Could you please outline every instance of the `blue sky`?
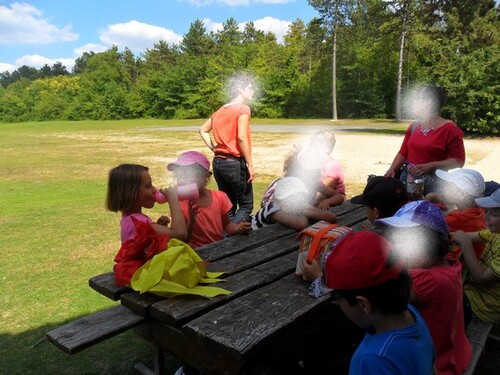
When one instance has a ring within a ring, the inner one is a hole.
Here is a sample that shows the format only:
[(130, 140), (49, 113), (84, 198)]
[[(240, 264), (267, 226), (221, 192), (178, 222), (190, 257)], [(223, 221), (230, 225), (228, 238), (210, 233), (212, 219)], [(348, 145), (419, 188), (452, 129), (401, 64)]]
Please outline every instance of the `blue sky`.
[(12, 71), (23, 65), (39, 68), (45, 64), (52, 65), (59, 60), (70, 72), (76, 58), (86, 51), (101, 52), (116, 44), (121, 51), (127, 45), (136, 55), (163, 39), (169, 43), (178, 43), (194, 21), (198, 19), (203, 21), (207, 31), (215, 31), (231, 16), (241, 25), (251, 20), (259, 30), (275, 32), (279, 40), (287, 30), (290, 23), (299, 18), (306, 23), (319, 14), (304, 0), (47, 0), (15, 1), (0, 0), (0, 72)]

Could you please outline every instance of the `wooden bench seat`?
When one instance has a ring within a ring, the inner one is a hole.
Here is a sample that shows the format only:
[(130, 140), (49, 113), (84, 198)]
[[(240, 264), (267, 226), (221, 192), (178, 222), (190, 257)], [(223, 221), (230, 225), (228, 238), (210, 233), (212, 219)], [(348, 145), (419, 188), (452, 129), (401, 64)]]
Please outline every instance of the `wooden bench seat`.
[(473, 350), (473, 355), (471, 360), (467, 369), (462, 375), (471, 375), (473, 374), (478, 363), (483, 350), (487, 340), (489, 334), (493, 327), (493, 323), (489, 323), (483, 322), (479, 320), (473, 319), (468, 325), (466, 333)]
[(93, 345), (119, 334), (140, 324), (146, 319), (136, 314), (129, 309), (121, 305), (117, 305), (75, 320), (52, 330), (47, 333), (47, 339), (60, 349), (71, 355), (79, 352)]

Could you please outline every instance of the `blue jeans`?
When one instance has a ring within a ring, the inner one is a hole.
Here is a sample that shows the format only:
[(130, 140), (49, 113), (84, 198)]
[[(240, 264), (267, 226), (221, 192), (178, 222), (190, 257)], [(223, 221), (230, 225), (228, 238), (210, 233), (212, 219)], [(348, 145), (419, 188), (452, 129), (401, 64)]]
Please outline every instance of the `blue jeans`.
[(244, 158), (229, 157), (215, 157), (213, 161), (213, 166), (214, 176), (219, 190), (225, 192), (232, 203), (232, 209), (228, 212), (232, 222), (238, 222), (242, 220), (249, 220), (253, 210), (253, 188), (251, 183), (247, 183), (249, 177), (249, 173)]

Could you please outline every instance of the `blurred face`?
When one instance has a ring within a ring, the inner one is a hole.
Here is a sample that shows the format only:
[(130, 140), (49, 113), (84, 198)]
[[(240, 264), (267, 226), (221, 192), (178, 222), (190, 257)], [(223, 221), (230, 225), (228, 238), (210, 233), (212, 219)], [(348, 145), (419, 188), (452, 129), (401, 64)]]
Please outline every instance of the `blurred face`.
[(419, 267), (426, 262), (428, 257), (427, 252), (431, 245), (431, 239), (428, 238), (426, 233), (420, 225), (416, 227), (405, 228), (389, 227), (387, 228), (386, 237), (393, 245), (394, 256), (408, 268), (412, 268)]
[(186, 185), (194, 183), (198, 186), (198, 189), (203, 189), (207, 182), (207, 180), (210, 175), (210, 173), (197, 165), (192, 165), (188, 166), (177, 167), (174, 171), (175, 177), (176, 177), (177, 185)]
[(148, 171), (143, 171), (141, 175), (141, 182), (140, 186), (136, 200), (136, 206), (141, 207), (148, 208), (152, 208), (155, 203), (155, 198), (154, 194), (156, 191), (152, 183), (152, 179)]
[(493, 233), (500, 233), (500, 208), (489, 208), (491, 209), (486, 209), (486, 223), (489, 230)]
[(288, 213), (298, 215), (303, 215), (308, 203), (307, 199), (307, 195), (300, 193), (292, 194), (286, 198), (279, 201), (279, 205), (282, 210)]
[(241, 95), (245, 98), (244, 99), (249, 101), (253, 99), (254, 94), (254, 90), (252, 84), (249, 84), (240, 90)]
[(439, 193), (443, 200), (447, 205), (454, 205), (461, 206), (465, 202), (470, 201), (471, 197), (461, 189), (456, 186), (455, 184), (451, 183), (442, 182), (439, 186)]

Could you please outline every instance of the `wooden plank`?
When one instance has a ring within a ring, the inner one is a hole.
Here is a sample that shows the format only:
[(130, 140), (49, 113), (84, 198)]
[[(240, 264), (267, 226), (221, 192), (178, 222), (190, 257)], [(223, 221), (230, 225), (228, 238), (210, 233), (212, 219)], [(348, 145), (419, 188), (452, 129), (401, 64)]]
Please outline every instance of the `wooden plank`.
[(225, 277), (229, 276), (247, 269), (252, 268), (280, 256), (298, 249), (299, 243), (297, 239), (297, 233), (292, 234), (267, 243), (248, 249), (243, 252), (239, 252), (230, 257), (220, 259), (207, 265), (207, 271), (214, 272), (225, 272)]
[(364, 207), (359, 207), (361, 206), (357, 205), (357, 208), (343, 215), (338, 217), (338, 224), (351, 227), (360, 222), (364, 221), (366, 218), (366, 212)]
[(248, 234), (243, 234), (229, 237), (219, 241), (195, 249), (201, 258), (209, 262), (212, 262), (232, 255), (241, 252), (257, 247), (297, 232), (293, 229), (278, 224), (265, 227), (258, 230), (249, 232)]
[(151, 318), (165, 322), (172, 326), (178, 327), (212, 309), (227, 303), (258, 288), (266, 285), (294, 272), (297, 258), (297, 254), (292, 252), (252, 269), (249, 269), (229, 277), (222, 283), (215, 284), (231, 291), (232, 293), (226, 296), (219, 296), (209, 299), (192, 296), (185, 296), (161, 301), (151, 306)]
[(473, 351), (473, 355), (467, 369), (462, 375), (472, 375), (474, 372), (483, 350), (490, 332), (493, 327), (493, 323), (487, 323), (476, 319), (472, 319), (468, 325), (466, 334), (472, 347)]
[(309, 284), (293, 274), (278, 281), (219, 307), (183, 326), (182, 330), (186, 335), (191, 336), (208, 347), (215, 348), (226, 355), (240, 361), (247, 359), (250, 354), (257, 349), (259, 345), (298, 319), (304, 319), (317, 308), (328, 302), (330, 297), (328, 295), (315, 299), (310, 297), (307, 292)]
[(349, 201), (345, 201), (342, 205), (332, 207), (331, 210), (334, 213), (339, 217), (347, 214), (351, 212), (359, 209), (360, 207), (363, 208), (364, 206), (358, 204), (354, 204), (352, 203), (348, 200)]
[(123, 332), (138, 325), (144, 321), (144, 318), (134, 313), (129, 309), (121, 305), (117, 305), (84, 317), (75, 320), (69, 323), (54, 329), (47, 333), (47, 339), (56, 346), (68, 354), (75, 354), (93, 345)]
[(142, 294), (136, 291), (132, 291), (129, 293), (123, 294), (121, 297), (121, 301), (122, 305), (127, 307), (137, 314), (143, 316), (148, 317), (150, 312), (150, 306), (156, 302), (164, 300), (166, 298), (149, 293), (144, 293)]
[(103, 274), (92, 277), (89, 281), (89, 286), (101, 294), (115, 301), (119, 300), (121, 295), (131, 291), (131, 289), (127, 287), (117, 287), (115, 281), (114, 272), (109, 272), (104, 274)]

